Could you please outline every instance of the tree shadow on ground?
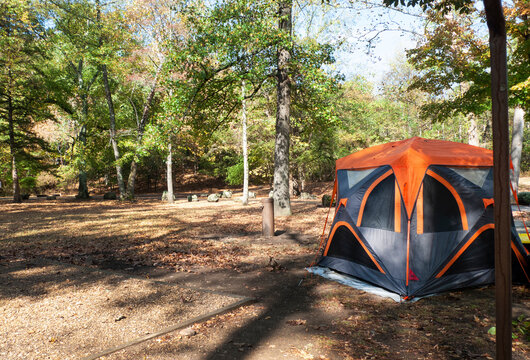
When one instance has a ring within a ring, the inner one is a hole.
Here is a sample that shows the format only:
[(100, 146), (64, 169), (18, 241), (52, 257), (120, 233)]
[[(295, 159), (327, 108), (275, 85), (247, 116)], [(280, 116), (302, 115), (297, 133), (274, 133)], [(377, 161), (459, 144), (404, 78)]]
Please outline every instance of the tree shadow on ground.
[[(234, 331), (205, 358), (210, 359), (230, 359), (259, 358), (263, 348), (283, 340), (283, 351), (291, 351), (291, 355), (331, 358), (402, 359), (459, 359), (494, 358), (494, 339), (487, 333), (489, 328), (494, 325), (494, 295), (491, 287), (482, 289), (469, 289), (426, 298), (415, 303), (398, 303), (336, 284), (327, 284), (328, 280), (306, 277), (294, 272), (276, 274), (281, 280), (267, 282), (270, 286), (262, 289), (257, 296), (266, 309), (258, 316)], [(525, 359), (527, 352), (514, 351), (514, 359)], [(263, 279), (256, 278), (247, 285), (251, 286), (264, 285)], [(328, 291), (322, 291), (322, 287), (328, 287)]]
[[(291, 219), (278, 219), (277, 228), (286, 232), (274, 238), (260, 238), (261, 220), (259, 206), (225, 208), (223, 204), (186, 209), (151, 203), (101, 205), (97, 202), (86, 204), (48, 205), (35, 208), (11, 205), (1, 225), (0, 247), (16, 251), (10, 257), (46, 257), (136, 273), (160, 271), (160, 276), (172, 273), (174, 282), (192, 287), (205, 287), (256, 297), (262, 310), (255, 316), (246, 318), (240, 326), (233, 326), (225, 338), (203, 354), (201, 344), (191, 338), (187, 344), (201, 354), (201, 359), (241, 359), (269, 354), (269, 360), (283, 357), (278, 351), (265, 351), (269, 345), (280, 344), (283, 351), (292, 352), (293, 358), (306, 356), (300, 351), (315, 352), (314, 356), (324, 355), (332, 359), (355, 358), (412, 359), (459, 359), (492, 357), (494, 345), (487, 332), (494, 322), (494, 297), (491, 289), (458, 291), (429, 298), (410, 304), (396, 304), (320, 278), (307, 276), (303, 269), (313, 257), (319, 231), (307, 230), (312, 224), (308, 218), (315, 210), (315, 204), (298, 203)], [(62, 285), (60, 279), (52, 274), (46, 278), (36, 274), (32, 280), (35, 284)], [(28, 285), (27, 296), (39, 296), (47, 289)], [(66, 286), (83, 286), (83, 276), (74, 274)], [(119, 231), (106, 233), (100, 224), (123, 225)], [(268, 257), (273, 256), (284, 268), (267, 268)], [(517, 350), (513, 359), (522, 359), (529, 354)], [(18, 294), (7, 294), (0, 286), (0, 297), (22, 296)], [(529, 291), (518, 296), (528, 304)], [(19, 281), (13, 274), (7, 273), (8, 281)], [(185, 268), (174, 274), (176, 264)], [(173, 351), (170, 347), (165, 347), (167, 353)], [(81, 227), (71, 229), (68, 224)], [(314, 348), (305, 348), (309, 342)], [(151, 296), (146, 301), (157, 300)], [(127, 306), (126, 300), (119, 306)]]
[[(192, 359), (275, 359), (279, 358), (378, 359), (484, 359), (494, 358), (494, 340), (487, 332), (494, 323), (494, 295), (492, 287), (451, 292), (423, 299), (414, 303), (399, 303), (344, 286), (318, 277), (306, 276), (302, 268), (310, 258), (299, 256), (282, 263), (287, 271), (254, 271), (247, 273), (235, 273), (228, 271), (214, 271), (182, 277), (176, 276), (167, 280), (194, 287), (201, 286), (256, 297), (259, 311), (253, 316), (231, 318), (237, 325), (227, 327), (231, 330), (227, 333), (224, 326), (210, 328), (211, 332), (222, 332), (221, 340), (212, 347), (205, 347), (209, 334), (199, 340), (174, 338), (163, 344), (152, 344), (136, 351), (135, 355), (165, 359), (168, 353), (176, 354), (185, 346)], [(528, 353), (519, 346), (513, 354), (514, 359), (525, 359)], [(517, 288), (519, 300), (528, 301), (528, 293)]]

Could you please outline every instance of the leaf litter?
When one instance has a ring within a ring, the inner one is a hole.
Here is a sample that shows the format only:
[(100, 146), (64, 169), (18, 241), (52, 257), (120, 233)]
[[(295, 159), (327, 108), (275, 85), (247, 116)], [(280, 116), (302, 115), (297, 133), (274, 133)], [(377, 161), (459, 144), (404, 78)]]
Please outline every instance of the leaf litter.
[[(252, 274), (262, 279), (258, 286), (242, 286), (248, 291), (273, 291), (287, 274), (297, 270), (288, 264), (291, 257), (313, 258), (327, 210), (310, 201), (293, 204), (293, 217), (276, 219), (276, 228), (304, 236), (310, 240), (305, 244), (281, 235), (271, 239), (261, 238), (261, 207), (257, 201), (246, 207), (226, 199), (213, 205), (205, 202), (189, 204), (184, 201), (169, 205), (150, 200), (140, 200), (134, 203), (57, 201), (53, 205), (46, 203), (2, 204), (3, 218), (0, 222), (0, 253), (2, 262), (27, 261), (44, 258), (96, 268), (110, 266), (125, 270), (148, 267), (189, 274), (213, 271)], [(309, 289), (312, 298), (308, 300), (310, 315), (293, 313), (279, 324), (275, 332), (264, 340), (247, 338), (234, 347), (235, 354), (243, 352), (251, 359), (301, 358), (350, 359), (415, 359), (494, 358), (494, 337), (487, 332), (494, 324), (494, 296), (492, 287), (451, 292), (409, 304), (398, 304), (315, 277), (309, 277), (298, 287)], [(176, 352), (186, 359), (202, 359), (221, 349), (220, 358), (230, 358), (230, 349), (220, 346), (239, 328), (261, 317), (267, 309), (256, 304), (235, 310), (194, 326), (197, 334), (191, 337), (169, 334), (131, 350), (111, 355), (109, 359), (147, 358), (152, 359), (173, 359)], [(527, 359), (530, 355), (529, 340), (517, 333), (514, 342), (514, 359)], [(530, 291), (523, 287), (514, 287), (514, 302), (525, 308), (530, 308)], [(109, 313), (109, 323), (120, 326), (131, 320), (128, 311)], [(41, 297), (54, 292), (53, 286), (40, 286), (36, 280), (31, 289)], [(53, 333), (41, 340), (49, 346), (60, 344), (63, 337)], [(190, 294), (182, 294), (175, 301), (182, 305), (195, 302)], [(264, 321), (278, 321), (274, 312), (264, 317)], [(30, 330), (22, 336), (33, 337), (35, 330)], [(68, 287), (78, 286), (73, 276)], [(126, 317), (117, 322), (113, 320), (121, 316)], [(45, 318), (54, 318), (52, 313)]]

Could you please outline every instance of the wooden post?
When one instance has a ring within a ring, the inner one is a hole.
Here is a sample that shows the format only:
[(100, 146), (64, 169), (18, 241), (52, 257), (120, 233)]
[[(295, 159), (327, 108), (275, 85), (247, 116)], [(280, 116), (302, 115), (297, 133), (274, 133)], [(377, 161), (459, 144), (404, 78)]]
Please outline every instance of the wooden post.
[(511, 359), (512, 337), (512, 303), (511, 270), (510, 195), (509, 162), (508, 94), (505, 20), (501, 0), (484, 0), (485, 9), (490, 39), (491, 75), (492, 115), (493, 148), (494, 156), (494, 176), (495, 228), (494, 232), (495, 242), (495, 278), (496, 300), (496, 358), (503, 360)]
[(262, 232), (263, 236), (270, 237), (274, 236), (274, 200), (271, 198), (262, 199), (263, 208), (262, 215)]

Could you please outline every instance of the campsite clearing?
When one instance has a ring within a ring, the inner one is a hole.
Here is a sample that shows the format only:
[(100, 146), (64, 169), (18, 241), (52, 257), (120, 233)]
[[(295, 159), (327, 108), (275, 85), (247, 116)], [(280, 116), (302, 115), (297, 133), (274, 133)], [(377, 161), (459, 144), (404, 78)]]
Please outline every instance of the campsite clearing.
[[(256, 302), (195, 325), (196, 335), (189, 337), (173, 332), (112, 354), (103, 359), (236, 359), (367, 359), (371, 358), (400, 359), (417, 359), (494, 358), (494, 337), (487, 333), (494, 324), (494, 295), (492, 287), (457, 291), (427, 298), (415, 303), (399, 304), (307, 274), (304, 268), (313, 260), (327, 210), (314, 201), (293, 201), (293, 217), (277, 219), (276, 226), (279, 237), (261, 238), (261, 204), (256, 200), (246, 207), (225, 198), (218, 203), (177, 201), (176, 205), (167, 205), (154, 198), (143, 197), (135, 203), (97, 200), (78, 202), (66, 196), (53, 201), (36, 199), (21, 204), (1, 203), (2, 217), (0, 224), (0, 262), (2, 267), (15, 261), (34, 263), (41, 258), (113, 272), (114, 276), (155, 279), (181, 287), (217, 290), (257, 298)], [(527, 359), (530, 355), (530, 341), (521, 332), (530, 330), (519, 320), (514, 331), (514, 359)], [(530, 292), (528, 288), (515, 286), (514, 299), (518, 313), (529, 320)], [(39, 310), (38, 326), (52, 328), (72, 319), (61, 319), (51, 306)], [(11, 296), (3, 285), (0, 291), (0, 304), (21, 299)], [(94, 315), (114, 319), (115, 309), (109, 307)], [(76, 336), (91, 336), (89, 328), (86, 333), (72, 330), (69, 340), (76, 344)], [(39, 301), (53, 301), (52, 291), (39, 293)], [(51, 276), (49, 281), (61, 291), (68, 290)], [(28, 332), (18, 336), (27, 336), (20, 341), (34, 341), (34, 336)], [(322, 193), (330, 193), (330, 183), (320, 187)], [(125, 319), (114, 322), (127, 330)], [(254, 189), (263, 197), (267, 189)], [(41, 285), (37, 277), (33, 277), (36, 289)]]

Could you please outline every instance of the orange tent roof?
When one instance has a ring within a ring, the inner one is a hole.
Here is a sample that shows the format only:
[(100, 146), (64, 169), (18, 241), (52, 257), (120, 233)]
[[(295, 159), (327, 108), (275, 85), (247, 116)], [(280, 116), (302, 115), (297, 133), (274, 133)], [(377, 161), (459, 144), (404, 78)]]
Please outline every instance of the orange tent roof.
[(493, 151), (482, 148), (460, 143), (438, 140), (433, 140), (416, 137), (405, 140), (379, 145), (365, 149), (342, 158), (336, 161), (336, 170), (346, 169), (350, 170), (372, 168), (385, 165), (391, 165), (400, 188), (407, 212), (410, 218), (426, 169), (431, 165), (440, 165), (470, 167), (486, 167), (493, 166)]

